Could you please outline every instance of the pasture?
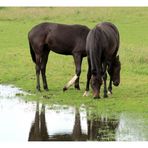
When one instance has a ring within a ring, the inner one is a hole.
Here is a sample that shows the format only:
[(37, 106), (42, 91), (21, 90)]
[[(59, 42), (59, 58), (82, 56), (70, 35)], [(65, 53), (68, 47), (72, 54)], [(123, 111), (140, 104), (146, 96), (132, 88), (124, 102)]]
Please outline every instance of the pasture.
[[(117, 115), (120, 113), (124, 112), (142, 114), (146, 118), (148, 114), (148, 8), (115, 8), (107, 7), (101, 8), (97, 7), (93, 8), (66, 8), (62, 7), (56, 8), (18, 8), (12, 7), (14, 8), (0, 8), (0, 84), (12, 84), (34, 95), (26, 97), (23, 99), (32, 100), (37, 100), (40, 102), (47, 104), (62, 104), (80, 106), (83, 104), (97, 114), (106, 113), (110, 115)], [(82, 96), (85, 90), (87, 69), (87, 62), (86, 58), (83, 59), (81, 76), (80, 79), (80, 84), (81, 90), (77, 91), (72, 86), (67, 92), (63, 92), (62, 88), (75, 73), (75, 65), (71, 56), (64, 56), (51, 52), (49, 55), (46, 74), (49, 88), (49, 92), (45, 92), (41, 86), (42, 92), (36, 92), (36, 83), (35, 66), (31, 58), (29, 49), (27, 36), (28, 32), (33, 26), (42, 22), (52, 22), (68, 24), (84, 24), (91, 28), (92, 28), (98, 23), (104, 21), (110, 21), (118, 27), (121, 38), (121, 42), (119, 51), (121, 63), (121, 82), (119, 87), (113, 87), (113, 95), (106, 99), (103, 98), (103, 89), (101, 89), (101, 100), (93, 100), (91, 91), (89, 97), (84, 97)]]

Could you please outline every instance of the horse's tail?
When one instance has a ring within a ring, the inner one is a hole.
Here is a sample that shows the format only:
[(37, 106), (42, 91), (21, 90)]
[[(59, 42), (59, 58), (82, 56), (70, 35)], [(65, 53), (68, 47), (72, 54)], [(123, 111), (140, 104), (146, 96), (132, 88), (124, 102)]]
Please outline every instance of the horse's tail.
[(102, 53), (101, 42), (102, 32), (100, 28), (93, 28), (95, 29), (91, 30), (89, 37), (88, 41), (89, 39), (90, 43), (89, 41), (89, 46), (88, 48), (90, 49), (89, 53), (90, 51), (91, 60), (91, 64), (92, 72), (96, 73), (97, 71), (97, 73), (100, 72), (101, 66), (101, 59)]
[(36, 63), (36, 61), (35, 54), (30, 42), (29, 41), (30, 52), (33, 62)]

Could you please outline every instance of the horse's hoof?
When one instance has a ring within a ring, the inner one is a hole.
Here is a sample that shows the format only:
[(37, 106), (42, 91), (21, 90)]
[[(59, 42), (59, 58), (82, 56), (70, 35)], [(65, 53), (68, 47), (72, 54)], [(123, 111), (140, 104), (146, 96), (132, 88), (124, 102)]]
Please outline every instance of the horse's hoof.
[(93, 99), (98, 100), (96, 99), (100, 99), (100, 96), (94, 96)]
[(107, 98), (108, 98), (108, 95), (106, 94), (102, 97)]
[(80, 90), (80, 86), (78, 85), (76, 85), (74, 86), (76, 90)]
[(36, 89), (37, 92), (41, 92), (41, 89)]
[(110, 91), (108, 91), (108, 95), (112, 95), (112, 92)]
[(83, 96), (87, 96), (85, 97), (89, 96), (89, 92), (87, 91), (85, 91), (83, 95)]
[(76, 90), (80, 90), (80, 88), (75, 87)]
[(64, 93), (67, 89), (67, 87), (64, 87), (63, 90)]
[(39, 88), (37, 85), (36, 90), (37, 92), (41, 92), (40, 86)]
[(44, 88), (45, 91), (49, 91), (49, 89), (48, 88)]
[(48, 99), (50, 99), (50, 96), (46, 95), (43, 95), (43, 98)]

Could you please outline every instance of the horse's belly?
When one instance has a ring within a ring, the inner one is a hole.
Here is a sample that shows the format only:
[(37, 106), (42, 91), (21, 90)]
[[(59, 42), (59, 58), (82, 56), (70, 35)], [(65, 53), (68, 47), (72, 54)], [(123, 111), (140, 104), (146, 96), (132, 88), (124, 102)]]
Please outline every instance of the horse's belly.
[(72, 55), (72, 51), (68, 49), (63, 49), (57, 48), (53, 48), (50, 50), (58, 54), (68, 55)]

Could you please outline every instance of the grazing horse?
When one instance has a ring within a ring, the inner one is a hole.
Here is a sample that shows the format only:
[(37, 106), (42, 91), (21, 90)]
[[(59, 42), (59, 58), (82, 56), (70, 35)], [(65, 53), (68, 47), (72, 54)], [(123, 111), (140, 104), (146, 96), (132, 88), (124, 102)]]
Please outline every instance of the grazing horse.
[(117, 56), (117, 54), (119, 47), (119, 34), (118, 30), (114, 24), (108, 22), (104, 22), (95, 26), (95, 28), (90, 31), (87, 37), (86, 45), (86, 49), (88, 62), (88, 68), (87, 79), (86, 90), (84, 94), (85, 95), (87, 95), (89, 90), (89, 83), (91, 78), (91, 84), (93, 91), (93, 97), (96, 98), (100, 98), (100, 89), (102, 82), (102, 77), (104, 81), (104, 97), (107, 97), (107, 92), (106, 85), (107, 75), (106, 70), (107, 70), (110, 76), (110, 80), (109, 89), (110, 93), (112, 93), (112, 81), (115, 86), (118, 86), (120, 82), (120, 73), (121, 65), (119, 60), (119, 56)]
[(40, 91), (40, 71), (42, 75), (43, 85), (45, 90), (49, 90), (48, 89), (45, 72), (46, 74), (46, 66), (48, 59), (48, 55), (50, 51), (52, 51), (59, 54), (67, 55), (71, 55), (73, 56), (76, 68), (76, 73), (74, 77), (64, 86), (63, 91), (67, 90), (71, 85), (75, 83), (75, 87), (76, 89), (80, 89), (79, 84), (79, 79), (81, 72), (81, 65), (83, 57), (87, 56), (86, 53), (86, 39), (88, 34), (90, 30), (88, 27), (81, 25), (67, 25), (63, 24), (49, 23), (45, 22), (38, 25), (32, 28), (30, 32), (28, 33), (28, 37), (30, 49), (31, 56), (33, 61), (36, 65), (36, 70), (37, 84), (36, 88)]

